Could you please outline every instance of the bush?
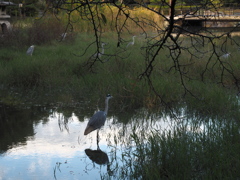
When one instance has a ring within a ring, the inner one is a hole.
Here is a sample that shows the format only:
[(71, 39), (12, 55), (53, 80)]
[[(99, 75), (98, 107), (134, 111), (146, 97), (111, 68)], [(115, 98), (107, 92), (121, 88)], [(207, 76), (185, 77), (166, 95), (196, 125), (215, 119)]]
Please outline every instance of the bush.
[[(17, 20), (13, 25), (12, 31), (10, 31), (2, 36), (0, 39), (0, 47), (5, 47), (3, 48), (10, 47), (21, 48), (26, 46), (35, 45), (51, 44), (53, 42), (57, 40), (60, 41), (62, 38), (63, 33), (65, 33), (66, 29), (66, 27), (63, 22), (62, 22), (58, 20), (54, 17), (46, 17), (42, 19), (34, 19), (36, 20), (31, 19)], [(67, 34), (68, 38), (66, 39), (73, 41), (74, 39), (74, 35), (73, 33), (69, 33)]]

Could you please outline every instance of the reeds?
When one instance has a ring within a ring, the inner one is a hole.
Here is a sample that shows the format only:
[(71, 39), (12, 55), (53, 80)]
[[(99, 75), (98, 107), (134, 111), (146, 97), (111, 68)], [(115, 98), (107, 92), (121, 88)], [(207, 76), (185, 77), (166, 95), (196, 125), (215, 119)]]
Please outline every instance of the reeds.
[[(6, 87), (19, 87), (31, 89), (36, 87), (47, 91), (57, 89), (66, 89), (83, 94), (86, 92), (93, 93), (97, 90), (98, 95), (108, 92), (113, 92), (118, 93), (119, 97), (124, 98), (126, 102), (130, 101), (141, 107), (145, 103), (146, 106), (153, 107), (158, 105), (160, 101), (153, 93), (146, 82), (137, 78), (144, 70), (145, 60), (140, 48), (143, 39), (137, 37), (135, 45), (115, 56), (118, 51), (118, 47), (116, 45), (117, 37), (111, 34), (112, 39), (106, 39), (107, 35), (102, 37), (102, 41), (107, 42), (105, 49), (105, 53), (102, 57), (103, 62), (96, 62), (93, 67), (89, 69), (89, 63), (91, 63), (91, 57), (97, 50), (94, 44), (85, 52), (86, 47), (94, 40), (94, 37), (87, 33), (83, 33), (75, 38), (75, 42), (53, 42), (49, 45), (37, 45), (32, 56), (27, 56), (26, 51), (28, 47), (23, 48), (1, 49), (1, 57), (0, 76), (2, 84)], [(187, 88), (198, 97), (196, 101), (200, 102), (194, 105), (201, 107), (206, 102), (217, 110), (220, 104), (224, 105), (224, 102), (229, 101), (229, 97), (234, 90), (234, 86), (232, 77), (224, 76), (230, 90), (225, 89), (216, 83), (220, 79), (216, 79), (210, 71), (207, 72), (205, 81), (203, 83), (199, 74), (204, 70), (204, 66), (205, 60), (193, 59), (193, 65), (189, 67), (186, 71), (193, 80), (185, 79), (184, 81)], [(176, 103), (182, 100), (184, 92), (178, 73), (173, 70), (169, 72), (169, 68), (172, 66), (172, 62), (162, 50), (161, 59), (156, 63), (152, 78), (152, 83), (157, 91), (166, 103)], [(237, 75), (239, 63), (232, 57), (229, 61)], [(216, 69), (211, 69), (216, 75), (222, 72), (216, 65)], [(185, 99), (194, 102), (188, 95)], [(188, 63), (187, 58), (182, 60)]]
[[(227, 178), (234, 179), (238, 179), (240, 174), (237, 170), (240, 164), (240, 156), (237, 150), (240, 148), (238, 126), (234, 121), (225, 120), (219, 117), (218, 119), (208, 119), (207, 121), (203, 122), (201, 117), (193, 116), (189, 119), (190, 112), (181, 120), (178, 120), (178, 123), (170, 129), (165, 130), (152, 128), (151, 133), (146, 133), (151, 130), (136, 132), (133, 128), (131, 139), (135, 144), (135, 146), (129, 154), (125, 154), (123, 160), (125, 169), (128, 172), (124, 178), (137, 179), (210, 179), (214, 178), (219, 179), (223, 179)], [(175, 121), (173, 118), (171, 121)]]

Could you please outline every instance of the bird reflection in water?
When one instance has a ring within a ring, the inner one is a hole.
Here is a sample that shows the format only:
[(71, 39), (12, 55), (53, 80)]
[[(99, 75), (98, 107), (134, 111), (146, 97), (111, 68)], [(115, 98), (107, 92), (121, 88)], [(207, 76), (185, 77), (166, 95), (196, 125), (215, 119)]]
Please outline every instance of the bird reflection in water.
[(96, 163), (100, 165), (105, 165), (109, 163), (108, 155), (104, 152), (99, 149), (96, 150), (86, 149), (85, 150), (86, 155), (90, 158), (88, 159), (90, 159), (95, 163)]
[(106, 153), (99, 149), (99, 146), (97, 150), (85, 149), (85, 152), (86, 154), (92, 162), (97, 164), (100, 165), (107, 165), (107, 171), (109, 176), (112, 176), (113, 175), (113, 171), (111, 171), (110, 166), (108, 155)]

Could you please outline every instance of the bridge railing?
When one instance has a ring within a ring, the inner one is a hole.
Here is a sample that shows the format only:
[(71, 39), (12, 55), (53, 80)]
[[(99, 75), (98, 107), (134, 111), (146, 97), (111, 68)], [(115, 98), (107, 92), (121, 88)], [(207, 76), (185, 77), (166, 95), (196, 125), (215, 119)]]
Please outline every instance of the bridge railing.
[(206, 5), (206, 6), (201, 5), (203, 4), (194, 4), (187, 6), (183, 4), (178, 4), (176, 7), (176, 15), (181, 15), (190, 14), (208, 16), (231, 16), (236, 15), (240, 16), (240, 3), (229, 3), (225, 4), (214, 4), (210, 6)]

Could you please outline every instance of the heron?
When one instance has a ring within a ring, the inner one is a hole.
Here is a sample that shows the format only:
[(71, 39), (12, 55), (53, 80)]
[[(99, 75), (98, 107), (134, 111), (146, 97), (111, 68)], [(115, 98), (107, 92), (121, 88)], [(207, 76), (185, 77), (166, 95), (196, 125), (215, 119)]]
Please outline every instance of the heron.
[(65, 40), (65, 39), (67, 35), (66, 31), (65, 33), (62, 33), (61, 35), (61, 39), (62, 41)]
[(27, 55), (31, 55), (32, 56), (34, 49), (35, 46), (33, 45), (31, 45), (28, 49), (26, 53)]
[(104, 46), (108, 44), (103, 42), (101, 45), (102, 51), (103, 52), (99, 52), (93, 55), (93, 58), (99, 57), (100, 59), (103, 54), (104, 56)]
[(229, 58), (229, 57), (231, 53), (225, 53), (227, 54), (223, 54), (222, 57), (225, 58)]
[(99, 111), (94, 114), (90, 119), (84, 132), (84, 135), (86, 135), (90, 133), (95, 130), (97, 130), (97, 143), (98, 141), (98, 137), (99, 129), (105, 124), (106, 118), (108, 111), (108, 103), (109, 99), (113, 98), (112, 97), (109, 93), (106, 97), (105, 102), (105, 110), (103, 111)]
[(132, 42), (129, 42), (126, 47), (126, 49), (129, 45), (130, 46), (134, 45), (134, 41), (136, 36), (133, 36), (132, 39), (133, 39)]

